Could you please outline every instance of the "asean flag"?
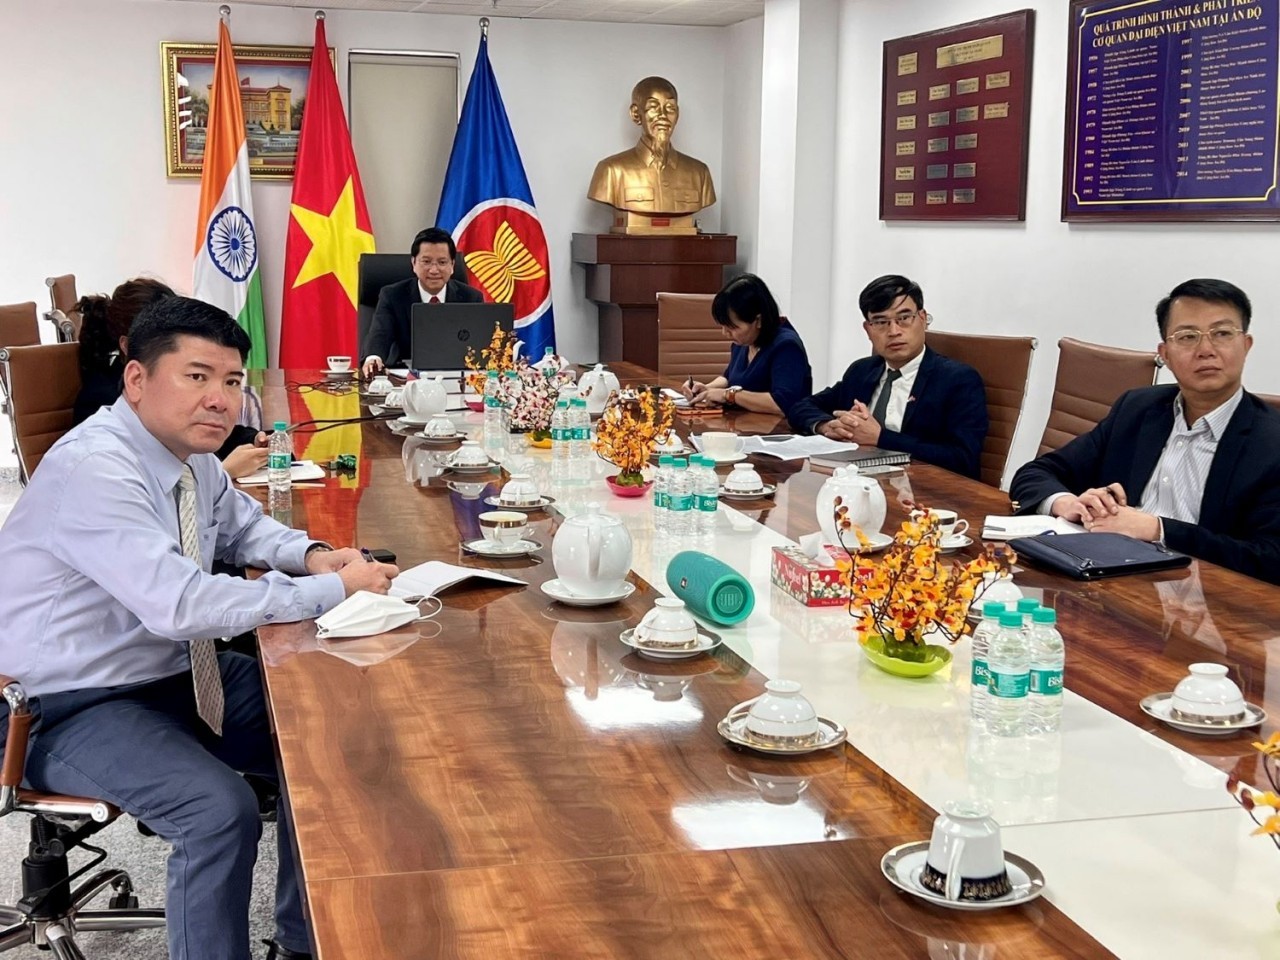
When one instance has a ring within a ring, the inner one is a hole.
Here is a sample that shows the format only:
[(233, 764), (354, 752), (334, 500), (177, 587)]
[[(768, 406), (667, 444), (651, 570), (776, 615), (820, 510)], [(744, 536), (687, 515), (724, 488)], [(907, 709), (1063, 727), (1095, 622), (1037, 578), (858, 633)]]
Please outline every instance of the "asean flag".
[(555, 344), (548, 245), (488, 56), (487, 35), (482, 35), (475, 66), (469, 83), (446, 174), (436, 225), (450, 232), (467, 269), (468, 282), (482, 292), (486, 301), (512, 303), (517, 337), (525, 343), (524, 354), (534, 361)]

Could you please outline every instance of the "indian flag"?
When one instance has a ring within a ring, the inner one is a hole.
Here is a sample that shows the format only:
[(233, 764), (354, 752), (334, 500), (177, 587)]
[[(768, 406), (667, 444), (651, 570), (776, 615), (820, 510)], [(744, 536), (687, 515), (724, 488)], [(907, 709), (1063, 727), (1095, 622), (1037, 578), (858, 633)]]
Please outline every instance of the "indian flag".
[(251, 205), (248, 154), (237, 72), (229, 32), (225, 22), (220, 24), (208, 118), (194, 256), (194, 297), (225, 309), (249, 335), (253, 345), (246, 365), (251, 368), (264, 368), (267, 364), (265, 327), (256, 232)]

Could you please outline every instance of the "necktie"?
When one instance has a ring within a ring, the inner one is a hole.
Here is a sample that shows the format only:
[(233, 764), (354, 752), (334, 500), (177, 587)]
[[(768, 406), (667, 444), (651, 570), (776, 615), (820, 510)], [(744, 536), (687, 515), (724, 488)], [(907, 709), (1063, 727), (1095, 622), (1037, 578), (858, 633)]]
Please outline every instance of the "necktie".
[(902, 374), (900, 370), (890, 369), (888, 370), (871, 416), (883, 427), (894, 382), (901, 378)]
[(441, 303), (440, 298), (436, 295), (432, 295), (428, 302), (432, 304), (437, 304)]
[[(197, 639), (188, 642), (197, 710), (198, 714), (216, 734), (221, 735), (224, 712), (224, 695), (213, 639)], [(178, 487), (178, 505), (181, 544), (184, 555), (200, 565), (202, 561), (198, 536), (196, 496), (196, 482), (190, 466), (184, 464)]]

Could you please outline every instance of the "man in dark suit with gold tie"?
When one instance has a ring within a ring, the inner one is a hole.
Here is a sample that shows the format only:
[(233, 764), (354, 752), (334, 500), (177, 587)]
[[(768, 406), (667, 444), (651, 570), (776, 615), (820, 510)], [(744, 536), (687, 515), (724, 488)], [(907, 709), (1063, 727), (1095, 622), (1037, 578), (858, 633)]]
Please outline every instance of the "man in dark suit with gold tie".
[(416, 303), (472, 302), (481, 303), (485, 299), (480, 291), (453, 278), (457, 252), (454, 240), (447, 231), (434, 227), (418, 232), (411, 247), (411, 261), (414, 277), (382, 287), (363, 351), (364, 357), (362, 372), (367, 376), (375, 374), (388, 365), (394, 365), (409, 356), (411, 307)]

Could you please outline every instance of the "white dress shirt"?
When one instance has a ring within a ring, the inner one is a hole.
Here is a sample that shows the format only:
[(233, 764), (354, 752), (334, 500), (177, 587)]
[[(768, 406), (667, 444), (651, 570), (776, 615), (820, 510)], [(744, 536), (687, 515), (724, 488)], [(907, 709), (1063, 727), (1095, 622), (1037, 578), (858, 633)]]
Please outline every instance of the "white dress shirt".
[[(919, 354), (900, 368), (901, 377), (893, 383), (884, 421), (882, 427), (896, 432), (901, 431), (903, 421), (916, 378), (924, 356), (923, 348)], [(886, 363), (885, 371), (867, 407), (874, 411), (890, 369)]]
[[(197, 519), (202, 561), (200, 567), (182, 551), (175, 491), (183, 464), (147, 430), (123, 396), (62, 437), (46, 455), (0, 531), (0, 672), (22, 681), (29, 695), (140, 683), (190, 670), (186, 641), (235, 635), (265, 623), (295, 621), (316, 617), (343, 601), (344, 587), (338, 574), (292, 577), (286, 574), (305, 574), (305, 552), (314, 541), (264, 515), (258, 501), (235, 489), (214, 454), (196, 454), (187, 459), (197, 481)], [(215, 558), (239, 565), (273, 570), (258, 580), (209, 573)]]

